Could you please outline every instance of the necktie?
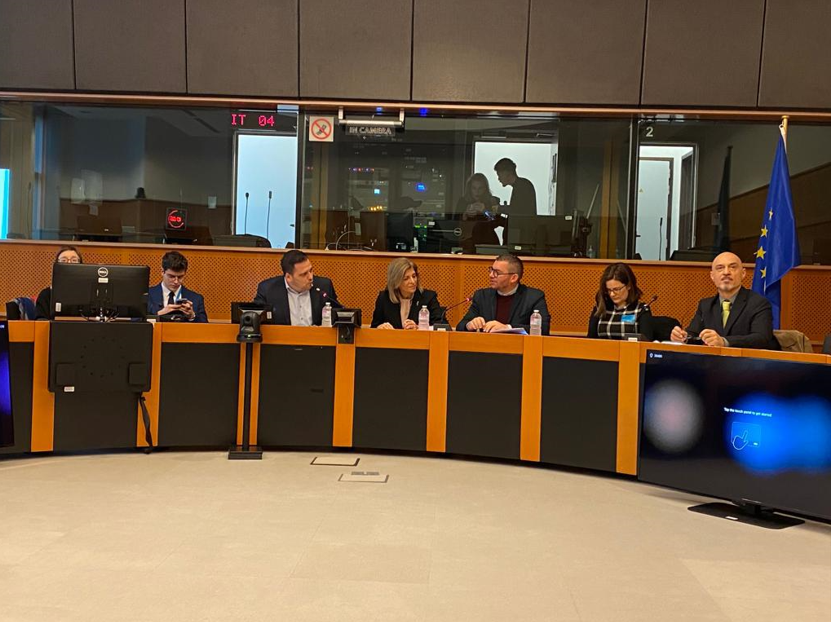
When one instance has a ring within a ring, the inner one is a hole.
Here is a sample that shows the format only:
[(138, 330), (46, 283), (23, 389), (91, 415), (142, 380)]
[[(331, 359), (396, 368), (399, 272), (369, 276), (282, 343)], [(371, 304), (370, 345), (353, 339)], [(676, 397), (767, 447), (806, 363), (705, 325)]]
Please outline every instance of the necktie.
[(175, 304), (175, 297), (173, 292), (169, 292), (168, 297), (168, 305), (172, 305)]
[(726, 301), (722, 301), (722, 316), (723, 326), (726, 326), (729, 317), (731, 302), (724, 300)]

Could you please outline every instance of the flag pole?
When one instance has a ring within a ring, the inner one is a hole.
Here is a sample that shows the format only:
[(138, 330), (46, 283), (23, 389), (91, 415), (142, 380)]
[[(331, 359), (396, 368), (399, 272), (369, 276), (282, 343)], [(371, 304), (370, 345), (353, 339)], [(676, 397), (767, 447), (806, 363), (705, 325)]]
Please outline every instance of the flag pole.
[(787, 148), (787, 141), (788, 123), (789, 115), (784, 115), (780, 124), (779, 128), (783, 138), (785, 145), (786, 150)]

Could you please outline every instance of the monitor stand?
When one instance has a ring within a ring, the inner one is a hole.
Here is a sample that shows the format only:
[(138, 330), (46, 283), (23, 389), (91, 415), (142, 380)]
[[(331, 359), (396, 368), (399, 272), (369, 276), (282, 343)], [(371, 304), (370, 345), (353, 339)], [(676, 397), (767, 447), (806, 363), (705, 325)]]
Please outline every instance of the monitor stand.
[(782, 529), (802, 524), (803, 520), (775, 513), (771, 510), (757, 504), (744, 504), (738, 505), (727, 503), (714, 502), (688, 507), (690, 511), (738, 522), (770, 529)]

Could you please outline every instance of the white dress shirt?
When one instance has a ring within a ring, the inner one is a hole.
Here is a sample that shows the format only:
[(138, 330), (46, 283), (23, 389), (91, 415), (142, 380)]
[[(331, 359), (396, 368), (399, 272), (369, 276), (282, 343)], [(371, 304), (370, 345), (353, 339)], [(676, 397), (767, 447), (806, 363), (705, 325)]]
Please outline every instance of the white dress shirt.
[(299, 293), (292, 289), (286, 281), (291, 324), (293, 326), (312, 326), (312, 309), (310, 295), (310, 291)]
[(174, 294), (174, 301), (177, 302), (182, 298), (181, 293), (182, 288), (181, 284), (175, 291), (169, 289), (165, 286), (164, 282), (161, 283), (162, 295), (162, 302), (164, 307), (168, 304), (169, 296), (171, 292)]

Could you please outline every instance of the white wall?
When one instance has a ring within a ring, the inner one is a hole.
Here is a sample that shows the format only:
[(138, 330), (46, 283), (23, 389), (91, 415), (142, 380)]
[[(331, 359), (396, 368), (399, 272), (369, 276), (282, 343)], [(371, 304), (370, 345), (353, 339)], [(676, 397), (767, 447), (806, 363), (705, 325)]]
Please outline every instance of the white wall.
[(640, 151), (640, 158), (669, 158), (672, 162), (673, 177), (672, 192), (672, 215), (671, 230), (666, 232), (670, 235), (670, 253), (678, 248), (680, 233), (680, 210), (682, 171), (682, 159), (693, 152), (693, 147), (679, 146), (641, 146)]
[[(273, 247), (285, 247), (286, 243), (295, 239), (294, 224), (296, 215), (297, 165), (297, 136), (239, 134), (237, 146), (237, 182), (235, 232), (239, 234), (246, 233), (263, 236), (270, 240)], [(268, 212), (268, 191), (272, 192), (270, 219)], [(249, 195), (246, 220), (246, 191)]]
[(492, 194), (500, 199), (500, 203), (510, 202), (512, 187), (502, 187), (493, 168), (498, 160), (507, 157), (517, 163), (517, 176), (529, 179), (534, 185), (537, 201), (537, 213), (541, 215), (553, 214), (553, 198), (551, 194), (551, 163), (552, 153), (556, 153), (556, 148), (552, 149), (551, 143), (486, 142), (480, 141), (475, 143), (474, 158), (474, 172), (483, 173), (488, 179)]

